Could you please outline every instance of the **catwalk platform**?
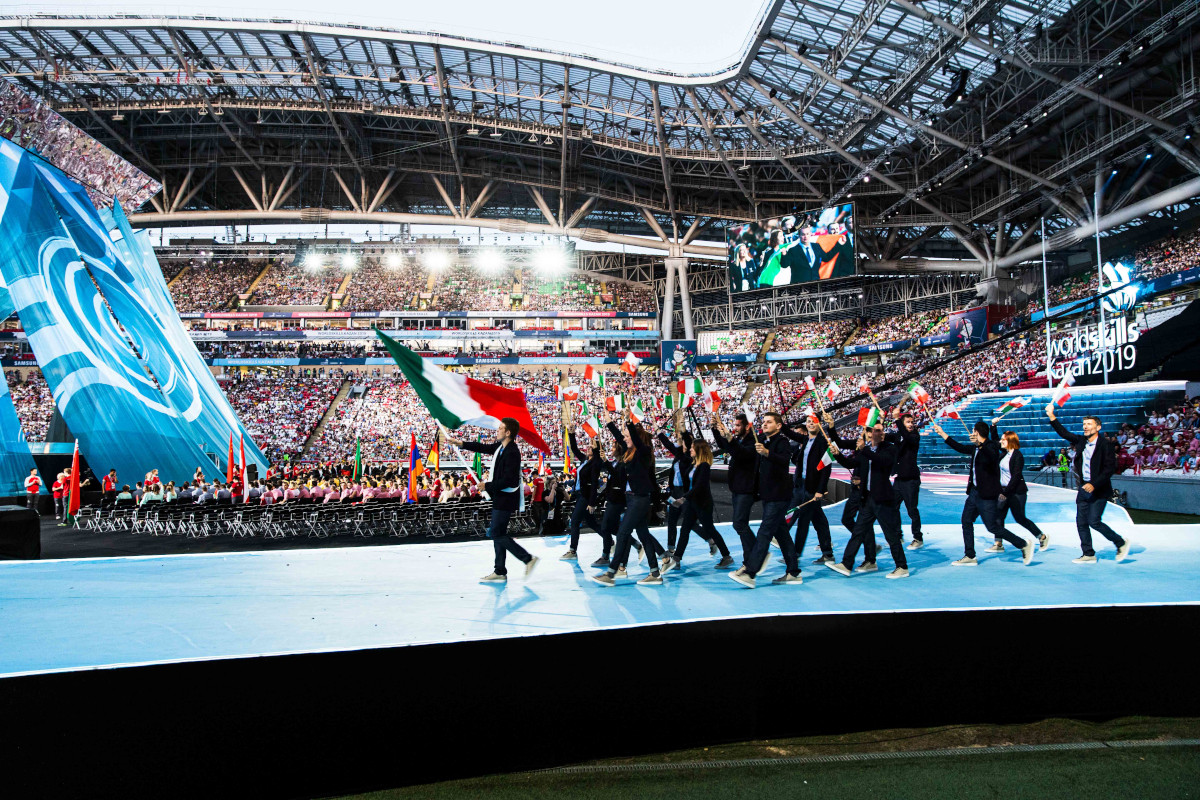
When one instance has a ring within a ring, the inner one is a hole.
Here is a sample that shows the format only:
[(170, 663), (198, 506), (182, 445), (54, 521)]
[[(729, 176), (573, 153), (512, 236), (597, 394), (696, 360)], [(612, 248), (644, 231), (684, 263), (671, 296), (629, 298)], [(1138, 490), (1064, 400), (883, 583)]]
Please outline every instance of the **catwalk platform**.
[[(268, 726), (272, 749), (296, 735), (267, 725), (282, 703), (287, 727), (347, 718), (364, 724), (419, 716), (435, 731), (448, 711), (503, 720), (539, 746), (534, 753), (509, 753), (524, 764), (547, 765), (592, 753), (792, 731), (951, 719), (967, 691), (971, 719), (1033, 714), (1182, 713), (1189, 702), (1166, 692), (1181, 634), (1200, 619), (1200, 526), (1135, 526), (1120, 507), (1110, 506), (1105, 519), (1132, 543), (1131, 556), (1118, 565), (1113, 547), (1097, 536), (1098, 564), (1079, 565), (1072, 492), (1032, 484), (1028, 513), (1051, 537), (1052, 545), (1023, 567), (1019, 553), (982, 554), (978, 568), (950, 566), (961, 553), (962, 477), (927, 474), (920, 495), (926, 546), (908, 553), (911, 578), (886, 581), (891, 556), (881, 550), (878, 571), (845, 578), (815, 565), (815, 534), (810, 534), (802, 587), (770, 586), (783, 567), (775, 559), (754, 591), (735, 584), (694, 538), (682, 572), (668, 574), (662, 587), (634, 586), (647, 568), (631, 564), (629, 584), (607, 589), (590, 582), (588, 563), (599, 555), (599, 537), (585, 533), (578, 563), (558, 561), (565, 539), (521, 540), (543, 562), (527, 582), (513, 561), (508, 585), (478, 584), (491, 567), (491, 547), (486, 542), (0, 563), (0, 700), (27, 702), (42, 685), (60, 706), (68, 697), (87, 704), (98, 693), (123, 697), (113, 714), (153, 715), (151, 697), (161, 691), (201, 716), (210, 702), (241, 723)], [(597, 742), (598, 730), (658, 712), (664, 698), (679, 707), (646, 731)], [(1078, 669), (1082, 676), (1056, 694), (1035, 677), (1049, 670), (1061, 677)], [(604, 707), (615, 702), (612, 718), (588, 734), (574, 727)], [(802, 721), (771, 713), (789, 707), (788, 697), (809, 699)], [(837, 504), (827, 508), (838, 553), (846, 538)], [(360, 785), (396, 779), (393, 769), (380, 767)], [(447, 776), (426, 763), (411, 766), (405, 775)], [(330, 703), (309, 721), (293, 717), (298, 709)], [(860, 690), (895, 678), (896, 694)], [(721, 528), (737, 559), (738, 537), (724, 524)], [(1115, 681), (1132, 679), (1139, 688), (1123, 694)], [(344, 791), (346, 775), (330, 777), (330, 789)], [(991, 543), (978, 524), (977, 551)], [(922, 683), (917, 692), (898, 690), (915, 679)], [(734, 717), (697, 714), (706, 707)], [(247, 708), (256, 708), (253, 724), (242, 718)]]

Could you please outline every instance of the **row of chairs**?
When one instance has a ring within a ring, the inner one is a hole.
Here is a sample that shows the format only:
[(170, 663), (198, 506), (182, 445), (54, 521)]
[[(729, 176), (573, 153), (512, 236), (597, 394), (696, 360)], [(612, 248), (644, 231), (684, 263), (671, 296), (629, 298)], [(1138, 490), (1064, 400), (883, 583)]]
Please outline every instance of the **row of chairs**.
[[(76, 528), (101, 532), (126, 531), (135, 534), (197, 538), (225, 535), (235, 537), (285, 538), (302, 536), (320, 538), (341, 535), (368, 537), (384, 535), (401, 538), (416, 536), (437, 538), (465, 534), (481, 538), (486, 534), (491, 510), (491, 501), (483, 500), (444, 504), (412, 504), (391, 500), (354, 504), (284, 504), (271, 506), (163, 505), (132, 508), (82, 508), (76, 520)], [(515, 533), (531, 533), (537, 528), (532, 514), (528, 511), (513, 516), (509, 530)]]

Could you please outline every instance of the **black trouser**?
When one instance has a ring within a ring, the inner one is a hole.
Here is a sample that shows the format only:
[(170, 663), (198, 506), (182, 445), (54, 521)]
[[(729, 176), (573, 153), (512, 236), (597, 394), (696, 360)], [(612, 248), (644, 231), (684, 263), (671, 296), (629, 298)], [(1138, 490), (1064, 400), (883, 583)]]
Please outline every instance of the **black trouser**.
[(908, 569), (903, 546), (902, 534), (898, 506), (891, 503), (877, 503), (868, 496), (862, 502), (851, 539), (846, 548), (842, 562), (848, 569), (853, 569), (855, 558), (860, 545), (864, 545), (864, 563), (874, 563), (877, 557), (874, 535), (874, 524), (877, 519), (887, 541), (896, 568)]
[(681, 530), (676, 548), (674, 552), (674, 557), (677, 562), (682, 561), (692, 529), (696, 529), (703, 538), (716, 544), (723, 558), (731, 555), (722, 536), (716, 529), (713, 523), (712, 514), (713, 510), (711, 506), (706, 508), (698, 507), (690, 501), (685, 501), (681, 511)]
[(802, 486), (794, 487), (791, 503), (791, 507), (798, 507), (793, 521), (796, 525), (795, 538), (795, 547), (798, 559), (802, 556), (810, 525), (816, 529), (822, 555), (832, 556), (831, 534), (827, 518), (819, 501), (812, 499), (814, 495)]
[(770, 541), (777, 540), (785, 560), (787, 573), (794, 576), (800, 574), (796, 552), (791, 538), (788, 533), (785, 518), (788, 507), (789, 500), (763, 501), (763, 514), (751, 554), (747, 559), (745, 567), (747, 576), (754, 577), (763, 564), (769, 552)]
[(747, 563), (755, 542), (755, 535), (749, 521), (755, 499), (754, 495), (749, 493), (732, 493), (732, 526), (738, 535), (742, 545), (743, 559), (743, 566)]
[(921, 523), (918, 505), (920, 486), (920, 480), (919, 475), (917, 478), (897, 479), (893, 482), (893, 487), (897, 496), (897, 509), (902, 502), (911, 521), (911, 528), (912, 536), (915, 541), (923, 541), (923, 536), (921, 530)]
[(603, 555), (606, 559), (611, 555), (614, 542), (614, 536), (619, 527), (620, 522), (625, 510), (625, 501), (621, 500), (607, 500), (602, 515), (600, 533), (602, 539)]
[(974, 520), (981, 518), (986, 529), (998, 539), (1007, 540), (1019, 549), (1023, 549), (1027, 542), (1001, 527), (997, 513), (997, 499), (982, 498), (976, 490), (972, 489), (965, 503), (961, 518), (964, 541), (964, 556), (971, 558), (975, 557), (974, 540)]
[(576, 501), (569, 524), (570, 540), (570, 550), (577, 550), (579, 541), (581, 524), (585, 523), (595, 531), (600, 532), (602, 527), (600, 523), (588, 509), (588, 505), (581, 495)]
[(660, 543), (650, 534), (647, 524), (650, 512), (651, 501), (649, 496), (627, 493), (624, 513), (617, 530), (614, 555), (610, 564), (610, 570), (615, 572), (619, 567), (626, 567), (632, 540), (632, 535), (635, 530), (641, 539), (651, 571), (658, 571), (657, 556), (664, 552)]
[(493, 540), (495, 556), (494, 572), (499, 575), (506, 575), (506, 552), (510, 552), (522, 562), (527, 564), (533, 558), (526, 550), (514, 541), (508, 533), (508, 525), (510, 518), (514, 512), (510, 510), (493, 509), (491, 513), (490, 522), (487, 536)]
[(541, 536), (543, 525), (546, 519), (548, 510), (548, 503), (542, 500), (532, 502), (532, 513), (535, 521), (536, 533)]
[(65, 509), (65, 497), (54, 497), (54, 504), (56, 518), (60, 518), (64, 515)]
[(38, 502), (39, 494), (34, 492), (27, 492), (27, 508), (31, 509), (40, 514), (38, 510)]
[[(679, 522), (682, 515), (682, 508), (676, 506), (668, 502), (666, 513), (667, 541), (668, 549), (674, 550), (676, 546)], [(672, 485), (670, 489), (669, 499), (676, 499), (682, 497), (685, 493), (684, 489), (678, 486)]]
[(858, 512), (862, 504), (862, 493), (860, 488), (853, 485), (846, 500), (841, 517), (841, 524), (853, 535), (856, 520)]
[(1102, 521), (1102, 516), (1108, 500), (1097, 496), (1095, 492), (1087, 493), (1082, 488), (1078, 490), (1076, 501), (1077, 508), (1076, 523), (1083, 555), (1094, 556), (1095, 552), (1092, 545), (1091, 530), (1095, 530), (1119, 547), (1125, 545), (1125, 540)]
[(1014, 521), (1036, 536), (1041, 537), (1043, 533), (1034, 522), (1027, 517), (1025, 511), (1028, 494), (1023, 493), (1006, 496), (1005, 500), (999, 503), (997, 512), (999, 524), (1003, 526), (1010, 510)]

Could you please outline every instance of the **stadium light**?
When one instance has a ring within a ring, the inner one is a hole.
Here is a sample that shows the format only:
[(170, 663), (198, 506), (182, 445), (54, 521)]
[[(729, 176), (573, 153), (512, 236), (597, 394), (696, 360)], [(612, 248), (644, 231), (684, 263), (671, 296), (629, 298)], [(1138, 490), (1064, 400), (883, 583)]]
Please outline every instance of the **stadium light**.
[(395, 270), (400, 268), (402, 260), (399, 254), (393, 252), (388, 255), (386, 262), (386, 266), (390, 269)]
[(342, 255), (341, 260), (341, 266), (344, 271), (352, 271), (357, 267), (358, 263), (354, 254), (347, 252)]
[(499, 250), (488, 248), (478, 252), (476, 256), (476, 268), (483, 272), (492, 273), (500, 271), (504, 266), (505, 262), (503, 254)]
[(556, 273), (565, 269), (567, 264), (566, 255), (562, 249), (554, 245), (550, 245), (542, 248), (536, 255), (534, 259), (535, 268), (539, 271), (545, 273)]
[(450, 262), (449, 255), (443, 250), (427, 250), (421, 256), (421, 261), (426, 268), (432, 271), (439, 271), (448, 267)]
[(310, 252), (306, 257), (304, 263), (304, 270), (315, 273), (321, 271), (323, 267), (322, 261), (320, 255), (315, 252)]

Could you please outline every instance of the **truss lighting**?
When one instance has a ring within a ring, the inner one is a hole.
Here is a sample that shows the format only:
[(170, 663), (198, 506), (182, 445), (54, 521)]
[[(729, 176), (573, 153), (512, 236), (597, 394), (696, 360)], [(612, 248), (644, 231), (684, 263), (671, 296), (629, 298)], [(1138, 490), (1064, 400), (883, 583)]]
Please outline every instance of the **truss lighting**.
[(473, 136), (480, 136), (480, 129), (479, 129), (473, 125), (467, 129), (467, 134)]
[(498, 129), (494, 129), (491, 133), (488, 134), (490, 138), (496, 139), (501, 137), (502, 135)]
[(503, 254), (498, 250), (488, 248), (481, 250), (476, 257), (476, 266), (481, 272), (492, 273), (499, 272), (505, 266), (505, 260)]
[(528, 140), (529, 143), (534, 143), (534, 144), (538, 143), (539, 140), (537, 135), (532, 133)]
[(554, 139), (548, 135), (544, 138), (543, 144), (546, 145), (551, 145), (554, 143)]
[(943, 106), (948, 109), (958, 102), (962, 100), (965, 95), (967, 82), (969, 77), (970, 71), (966, 69), (960, 69), (956, 71), (956, 77), (950, 92), (943, 101)]

